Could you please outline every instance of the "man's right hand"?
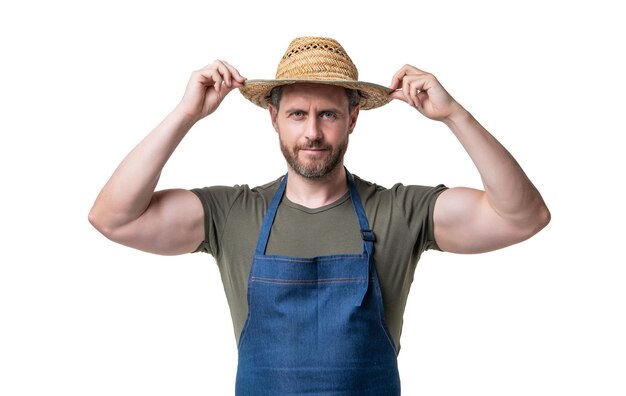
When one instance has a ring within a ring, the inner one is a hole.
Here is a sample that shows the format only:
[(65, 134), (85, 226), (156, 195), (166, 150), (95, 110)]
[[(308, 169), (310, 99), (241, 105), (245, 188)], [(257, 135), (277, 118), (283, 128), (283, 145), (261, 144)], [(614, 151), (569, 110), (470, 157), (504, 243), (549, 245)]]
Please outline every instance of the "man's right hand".
[(215, 111), (226, 95), (234, 89), (243, 86), (245, 80), (234, 67), (223, 61), (216, 61), (201, 69), (193, 72), (181, 102), (160, 124), (127, 155), (100, 192), (89, 214), (89, 221), (104, 235), (114, 241), (134, 248), (159, 254), (181, 254), (195, 250), (204, 237), (204, 212), (200, 201), (193, 192), (182, 189), (155, 191), (161, 172), (171, 155), (194, 123)]
[(194, 71), (191, 76), (182, 99), (176, 109), (186, 116), (191, 118), (195, 122), (207, 116), (215, 111), (228, 93), (234, 89), (242, 87), (246, 79), (231, 65), (225, 61), (221, 60), (215, 60), (215, 61), (201, 69)]

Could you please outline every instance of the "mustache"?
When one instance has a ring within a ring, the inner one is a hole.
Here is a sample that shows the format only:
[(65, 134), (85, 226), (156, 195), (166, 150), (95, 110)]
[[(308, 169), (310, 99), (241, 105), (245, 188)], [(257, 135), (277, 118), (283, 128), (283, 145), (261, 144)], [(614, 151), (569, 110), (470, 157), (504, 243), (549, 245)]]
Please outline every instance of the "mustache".
[(321, 141), (320, 141), (314, 140), (316, 141), (309, 141), (308, 143), (294, 147), (296, 151), (310, 149), (317, 149), (330, 150), (331, 146), (325, 144)]

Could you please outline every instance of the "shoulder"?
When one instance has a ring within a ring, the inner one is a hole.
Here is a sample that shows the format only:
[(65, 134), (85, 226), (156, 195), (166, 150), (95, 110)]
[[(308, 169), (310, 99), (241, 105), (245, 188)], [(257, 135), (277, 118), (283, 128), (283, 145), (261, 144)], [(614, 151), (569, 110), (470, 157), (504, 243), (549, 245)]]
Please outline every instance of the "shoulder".
[(389, 246), (397, 246), (400, 240), (404, 240), (411, 246), (415, 246), (414, 252), (419, 252), (430, 249), (439, 249), (434, 239), (434, 209), (437, 199), (441, 193), (447, 190), (446, 186), (442, 184), (434, 186), (395, 184), (389, 189), (370, 182), (365, 181), (355, 176), (355, 182), (368, 218), (374, 221), (373, 227), (377, 235), (394, 235), (393, 243)]
[[(221, 186), (214, 186), (192, 189), (191, 191), (198, 197), (202, 204), (204, 215), (204, 223), (205, 233), (204, 242), (196, 251), (204, 251), (212, 254), (216, 257), (220, 255), (223, 250), (224, 241), (243, 237), (242, 230), (261, 228), (260, 224), (269, 202), (280, 184), (280, 178), (271, 182), (252, 188), (247, 185)], [(234, 235), (231, 239), (229, 230), (235, 230)]]
[(402, 183), (395, 183), (392, 187), (388, 188), (363, 179), (356, 175), (354, 175), (355, 184), (360, 196), (364, 203), (368, 201), (380, 203), (391, 203), (395, 202), (403, 205), (410, 203), (414, 205), (429, 203), (438, 197), (439, 194), (447, 189), (446, 185), (440, 184), (436, 186), (412, 185), (406, 185)]
[(211, 186), (200, 188), (195, 188), (191, 190), (204, 204), (218, 204), (221, 206), (229, 206), (238, 201), (243, 202), (261, 201), (266, 203), (270, 200), (278, 188), (283, 177), (278, 178), (265, 184), (251, 188), (248, 184), (228, 186)]
[(261, 198), (266, 202), (268, 202), (271, 200), (278, 189), (282, 180), (284, 176), (281, 177), (260, 186), (255, 187), (249, 191), (250, 193), (257, 196)]

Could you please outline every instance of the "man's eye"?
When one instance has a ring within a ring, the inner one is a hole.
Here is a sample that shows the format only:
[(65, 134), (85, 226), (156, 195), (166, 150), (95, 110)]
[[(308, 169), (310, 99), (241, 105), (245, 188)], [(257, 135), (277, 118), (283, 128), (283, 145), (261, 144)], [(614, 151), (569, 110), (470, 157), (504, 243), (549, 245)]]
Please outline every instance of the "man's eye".
[(334, 119), (336, 117), (335, 113), (331, 112), (326, 112), (322, 113), (322, 118), (330, 119)]
[(300, 118), (304, 117), (304, 112), (300, 111), (295, 111), (291, 113), (291, 117), (296, 118)]

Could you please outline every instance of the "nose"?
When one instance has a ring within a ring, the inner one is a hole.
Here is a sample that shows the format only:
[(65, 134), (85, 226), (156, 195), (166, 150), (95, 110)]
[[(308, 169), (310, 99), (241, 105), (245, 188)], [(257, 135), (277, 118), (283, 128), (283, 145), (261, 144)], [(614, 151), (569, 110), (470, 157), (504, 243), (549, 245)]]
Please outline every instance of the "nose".
[(306, 121), (305, 130), (305, 136), (308, 140), (312, 141), (316, 141), (321, 140), (323, 135), (322, 133), (321, 126), (319, 122), (318, 117), (308, 117)]

